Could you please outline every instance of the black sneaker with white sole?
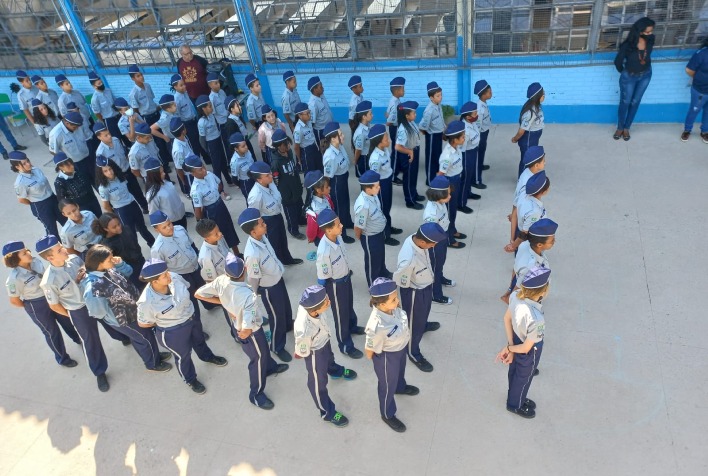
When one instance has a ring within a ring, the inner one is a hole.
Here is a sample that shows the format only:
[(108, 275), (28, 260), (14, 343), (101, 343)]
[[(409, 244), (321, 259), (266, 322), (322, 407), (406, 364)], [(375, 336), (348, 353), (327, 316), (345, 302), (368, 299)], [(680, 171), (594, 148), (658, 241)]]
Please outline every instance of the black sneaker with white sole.
[(227, 359), (223, 357), (217, 356), (215, 356), (205, 362), (210, 363), (217, 366), (222, 367), (226, 366), (228, 363)]
[(400, 433), (405, 432), (406, 428), (405, 424), (395, 417), (387, 418), (382, 415), (382, 420), (393, 430)]
[(196, 379), (189, 383), (188, 382), (188, 386), (192, 389), (192, 391), (200, 395), (204, 394), (206, 391), (206, 387), (200, 382)]
[(434, 369), (433, 365), (428, 362), (425, 358), (422, 358), (417, 361), (414, 360), (409, 357), (409, 360), (419, 369), (424, 372), (429, 373), (427, 372), (432, 372)]
[(454, 280), (448, 279), (443, 277), (441, 280), (441, 284), (444, 286), (449, 287), (454, 287), (456, 286), (456, 282)]
[(452, 298), (445, 296), (440, 297), (442, 298), (433, 298), (432, 301), (438, 304), (447, 305), (449, 305), (453, 302)]
[(163, 361), (161, 361), (153, 368), (148, 368), (147, 370), (155, 372), (166, 372), (172, 369), (172, 365)]
[(515, 414), (527, 419), (531, 419), (535, 417), (535, 410), (523, 404), (522, 407), (517, 409), (507, 406), (507, 411)]

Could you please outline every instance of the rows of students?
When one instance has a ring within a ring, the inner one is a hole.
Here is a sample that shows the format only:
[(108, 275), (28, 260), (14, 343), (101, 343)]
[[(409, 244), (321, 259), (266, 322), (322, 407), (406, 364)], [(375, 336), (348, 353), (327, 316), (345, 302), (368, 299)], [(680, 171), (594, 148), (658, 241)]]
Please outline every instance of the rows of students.
[[(159, 353), (155, 338), (173, 354), (181, 378), (197, 393), (205, 393), (190, 356), (193, 348), (200, 359), (223, 367), (227, 361), (210, 351), (201, 325), (198, 298), (206, 309), (221, 305), (231, 333), (249, 358), (250, 401), (261, 409), (274, 407), (264, 393), (266, 376), (288, 370), (270, 357), (262, 318), (255, 306), (255, 295), (261, 295), (272, 336), (269, 350), (285, 363), (292, 359), (285, 347), (287, 333), (295, 328), (295, 356), (307, 357), (310, 389), (323, 418), (341, 427), (348, 419), (335, 410), (326, 392), (327, 375), (353, 380), (357, 373), (337, 365), (328, 346), (329, 332), (321, 317), (331, 302), (339, 351), (354, 359), (363, 357), (351, 335), (366, 334), (365, 353), (372, 360), (378, 377), (382, 419), (397, 432), (406, 428), (396, 417), (394, 393), (417, 394), (419, 389), (404, 383), (405, 356), (424, 373), (434, 370), (419, 348), (424, 332), (437, 330), (441, 324), (428, 320), (432, 303), (450, 304), (452, 300), (442, 294), (442, 287), (456, 285), (442, 273), (448, 247), (463, 248), (466, 236), (456, 229), (456, 210), (472, 213), (466, 203), (472, 190), (460, 184), (480, 185), (487, 131), (476, 129), (477, 104), (463, 104), (462, 117), (436, 132), (442, 118), (440, 89), (432, 82), (427, 89), (432, 100), (422, 122), (430, 139), (425, 151), (434, 151), (437, 137), (446, 139), (439, 156), (426, 152), (427, 205), (418, 231), (403, 241), (394, 272), (387, 270), (385, 246), (401, 244), (391, 236), (403, 232), (391, 225), (390, 209), (396, 164), (402, 164), (404, 197), (409, 208), (424, 209), (416, 189), (419, 151), (419, 126), (415, 124), (417, 104), (403, 101), (393, 108), (397, 111), (394, 148), (390, 136), (392, 123), (370, 126), (371, 102), (356, 100), (354, 119), (360, 116), (356, 136), (357, 166), (361, 191), (351, 211), (348, 186), (349, 161), (339, 123), (320, 122), (328, 107), (318, 77), (308, 84), (316, 100), (295, 105), (295, 151), (282, 124), (268, 120), (269, 106), (258, 104), (258, 80), (248, 81), (252, 93), (247, 104), (249, 123), (262, 129), (262, 161), (253, 157), (245, 124), (237, 122), (240, 106), (235, 99), (222, 98), (215, 81), (209, 81), (213, 97), (195, 102), (202, 116), (196, 124), (203, 153), (210, 158), (213, 172), (209, 171), (189, 140), (189, 123), (178, 116), (157, 122), (178, 109), (174, 97), (161, 98), (162, 118), (151, 111), (141, 123), (140, 111), (151, 110), (141, 103), (153, 93), (144, 84), (130, 99), (139, 103), (121, 113), (123, 140), (135, 139), (128, 153), (103, 122), (95, 123), (91, 137), (82, 142), (72, 136), (89, 122), (71, 101), (48, 139), (59, 174), (58, 200), (41, 171), (21, 151), (11, 153), (11, 167), (18, 173), (17, 196), (45, 226), (48, 236), (38, 241), (36, 251), (51, 264), (46, 273), (21, 242), (8, 243), (2, 253), (11, 272), (7, 290), (43, 330), (61, 365), (76, 366), (66, 353), (57, 327), (67, 315), (75, 327), (100, 390), (108, 391), (107, 364), (96, 326), (99, 321), (113, 338), (134, 346), (149, 370), (169, 371), (168, 353)], [(283, 275), (285, 266), (303, 263), (289, 253), (285, 219), (290, 236), (303, 239), (298, 227), (307, 224), (307, 238), (316, 245), (317, 286), (306, 289), (295, 322)], [(353, 228), (364, 252), (365, 275), (375, 309), (366, 327), (359, 326), (353, 306), (351, 271), (345, 250), (346, 228)], [(183, 192), (190, 196), (204, 242), (200, 251), (186, 232), (187, 214), (155, 141), (172, 141), (172, 155)], [(229, 199), (220, 178), (240, 187), (248, 206), (237, 222), (248, 237), (241, 260), (237, 231), (223, 201)], [(537, 198), (548, 189), (549, 181), (541, 171), (529, 178), (524, 198), (531, 203), (529, 213), (538, 213)], [(146, 262), (139, 252), (136, 231), (151, 248), (151, 259)], [(482, 102), (491, 97), (491, 88), (482, 80), (474, 87)], [(403, 97), (403, 78), (392, 80), (393, 101)], [(304, 170), (308, 197), (305, 218), (299, 167)], [(86, 176), (96, 177), (103, 214)], [(157, 239), (145, 227), (140, 209), (148, 214)], [(523, 223), (536, 221), (523, 215), (521, 238), (534, 235)], [(525, 141), (524, 163), (539, 135)], [(93, 151), (95, 167), (89, 168), (90, 141), (100, 140)], [(40, 282), (18, 284), (27, 272)], [(223, 124), (216, 112), (223, 106), (229, 112)], [(528, 121), (538, 120), (541, 98)], [(548, 275), (532, 266), (537, 282)], [(362, 84), (353, 80), (352, 89), (359, 98)], [(145, 179), (144, 197), (136, 178)], [(227, 136), (228, 119), (236, 125)], [(228, 168), (226, 150), (234, 151)], [(44, 307), (31, 303), (44, 298)], [(132, 77), (143, 77), (133, 67)], [(171, 137), (163, 134), (168, 123)], [(291, 76), (285, 84), (297, 84)]]

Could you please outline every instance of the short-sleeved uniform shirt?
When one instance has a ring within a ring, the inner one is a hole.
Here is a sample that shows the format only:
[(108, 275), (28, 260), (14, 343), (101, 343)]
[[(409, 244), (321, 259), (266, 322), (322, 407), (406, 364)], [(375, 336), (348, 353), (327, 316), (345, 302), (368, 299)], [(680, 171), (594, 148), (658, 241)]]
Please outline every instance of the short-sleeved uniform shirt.
[(392, 96), (388, 104), (386, 115), (386, 122), (394, 126), (398, 126), (398, 107), (401, 101), (398, 97)]
[(518, 292), (513, 292), (510, 297), (509, 308), (512, 314), (511, 322), (513, 331), (519, 338), (523, 342), (530, 338), (535, 343), (542, 341), (545, 333), (545, 323), (544, 314), (540, 303), (527, 299), (518, 299)]
[(331, 178), (347, 173), (349, 169), (349, 159), (346, 152), (342, 146), (338, 148), (330, 145), (323, 155), (323, 172), (324, 176)]
[(92, 230), (92, 223), (97, 219), (93, 212), (85, 210), (80, 212), (83, 218), (81, 224), (68, 219), (59, 232), (61, 241), (64, 246), (75, 250), (79, 252), (83, 252), (87, 250), (89, 245), (99, 243), (102, 237), (95, 234)]
[(172, 151), (171, 151), (174, 164), (176, 169), (182, 170), (185, 160), (189, 155), (195, 155), (188, 141), (186, 140), (174, 139), (172, 145)]
[(197, 113), (193, 103), (189, 97), (186, 93), (175, 92), (174, 94), (175, 102), (177, 109), (176, 113), (182, 121), (189, 121), (195, 119)]
[(294, 113), (295, 108), (301, 101), (300, 96), (297, 89), (292, 90), (285, 88), (281, 98), (281, 104), (283, 113), (286, 117), (290, 117), (292, 122), (296, 122), (297, 119)]
[(491, 126), (491, 116), (489, 108), (485, 101), (480, 100), (478, 103), (478, 120), (480, 133), (485, 132), (489, 130)]
[(134, 85), (129, 95), (128, 101), (132, 108), (139, 109), (140, 114), (144, 116), (146, 115), (153, 114), (157, 109), (157, 105), (154, 100), (155, 96), (150, 85), (146, 81), (143, 88)]
[(248, 97), (246, 103), (246, 111), (249, 122), (250, 121), (260, 122), (262, 119), (262, 109), (265, 104), (262, 94), (261, 96), (257, 96), (252, 93)]
[(219, 186), (221, 180), (208, 170), (206, 176), (202, 179), (194, 178), (191, 187), (190, 194), (195, 208), (211, 206), (220, 199)]
[(174, 139), (174, 135), (170, 129), (170, 123), (172, 119), (175, 115), (172, 113), (165, 110), (161, 110), (159, 119), (158, 119), (157, 123), (161, 130), (164, 135), (170, 139)]
[(209, 282), (224, 274), (225, 272), (226, 259), (231, 251), (223, 237), (215, 244), (210, 244), (205, 241), (203, 242), (198, 255), (198, 261), (201, 268), (201, 275), (206, 282)]
[(85, 140), (89, 139), (81, 127), (72, 132), (68, 130), (63, 122), (59, 122), (50, 132), (48, 140), (49, 142), (49, 150), (55, 154), (59, 152), (63, 152), (75, 162), (83, 161), (89, 154), (89, 150)]
[(67, 106), (70, 102), (74, 102), (83, 118), (85, 123), (88, 123), (91, 116), (89, 108), (84, 96), (78, 91), (74, 89), (69, 93), (63, 92), (59, 95), (58, 104), (59, 109), (62, 116), (66, 115), (68, 111)]
[(529, 110), (524, 113), (521, 118), (520, 128), (527, 131), (532, 132), (538, 131), (544, 129), (544, 116), (543, 111), (540, 106), (537, 112)]
[(454, 177), (462, 173), (463, 169), (463, 163), (462, 154), (459, 147), (452, 147), (448, 141), (444, 146), (439, 159), (439, 171), (444, 173), (445, 177)]
[(269, 184), (269, 186), (265, 187), (258, 183), (255, 183), (248, 196), (248, 207), (258, 209), (262, 216), (274, 216), (280, 214), (282, 211), (282, 198), (280, 193), (274, 183)]
[[(130, 118), (126, 115), (121, 115), (118, 121), (118, 127), (120, 131), (123, 135), (127, 135), (130, 131)], [(141, 115), (136, 112), (132, 113), (135, 117), (135, 124), (145, 122)]]
[(50, 197), (54, 194), (47, 178), (39, 168), (33, 167), (29, 173), (19, 173), (15, 181), (15, 193), (18, 198), (26, 199), (33, 203), (41, 201)]
[(256, 240), (249, 236), (244, 251), (244, 260), (249, 279), (258, 281), (260, 287), (271, 287), (277, 284), (283, 276), (284, 267), (277, 257), (266, 236), (263, 237), (261, 241)]
[(394, 273), (393, 280), (402, 288), (422, 289), (432, 284), (434, 280), (433, 270), (428, 251), (417, 246), (413, 241), (413, 237), (411, 234), (404, 242), (399, 252), (398, 257), (397, 271)]
[(350, 267), (344, 243), (338, 238), (336, 243), (331, 241), (325, 236), (323, 236), (317, 248), (317, 257), (316, 261), (317, 275), (319, 280), (335, 279), (335, 280), (343, 278), (350, 274)]
[(110, 88), (105, 88), (104, 91), (94, 91), (91, 100), (91, 109), (96, 114), (100, 114), (105, 119), (114, 117), (119, 113), (113, 108), (114, 101), (114, 97)]
[(293, 135), (294, 143), (298, 144), (302, 148), (307, 147), (315, 143), (316, 139), (313, 130), (311, 121), (306, 124), (301, 120), (298, 120), (294, 130)]
[(332, 111), (324, 94), (319, 97), (312, 95), (308, 103), (309, 108), (311, 112), (311, 123), (313, 124), (313, 128), (317, 130), (323, 130), (328, 123), (333, 121)]
[(446, 204), (430, 201), (428, 201), (424, 209), (423, 216), (423, 221), (425, 222), (438, 223), (442, 227), (444, 231), (447, 231), (450, 223), (448, 211)]
[(76, 255), (70, 254), (64, 266), (62, 267), (49, 266), (43, 276), (40, 285), (49, 304), (61, 304), (66, 310), (71, 311), (77, 310), (85, 307), (82, 290), (76, 280), (80, 269), (84, 264), (83, 260)]
[(158, 259), (164, 261), (167, 265), (169, 271), (180, 274), (186, 274), (191, 273), (197, 270), (199, 266), (197, 253), (192, 246), (193, 243), (186, 230), (181, 225), (175, 225), (173, 236), (169, 237), (158, 235), (151, 249), (151, 258)]
[(369, 168), (379, 174), (381, 179), (387, 179), (392, 176), (393, 172), (390, 160), (390, 154), (388, 149), (381, 149), (377, 147), (372, 150), (368, 158), (369, 164)]
[(145, 144), (135, 141), (131, 147), (128, 154), (128, 159), (131, 170), (138, 170), (144, 179), (147, 173), (144, 166), (147, 159), (151, 157), (158, 159), (160, 158), (157, 146), (153, 140), (152, 140)]
[(524, 195), (518, 200), (517, 207), (518, 229), (527, 233), (532, 224), (546, 216), (546, 211), (541, 201), (530, 195)]
[(137, 301), (138, 322), (147, 325), (153, 324), (161, 328), (169, 328), (184, 323), (193, 316), (195, 312), (194, 305), (191, 300), (189, 289), (190, 284), (176, 272), (170, 272), (172, 281), (168, 286), (170, 294), (162, 294), (155, 291), (149, 283)]
[(219, 139), (221, 136), (219, 127), (216, 119), (214, 113), (209, 115), (200, 117), (198, 124), (198, 132), (200, 136), (204, 137), (208, 141)]
[(31, 103), (32, 99), (37, 98), (39, 91), (37, 87), (32, 86), (28, 89), (22, 86), (17, 94), (17, 99), (20, 106), (21, 110), (31, 110), (32, 108)]
[(48, 140), (51, 130), (59, 124), (61, 120), (49, 118), (51, 117), (46, 117), (46, 124), (42, 124), (34, 123), (34, 127), (37, 132), (38, 136), (43, 136)]
[(8, 297), (17, 297), (23, 301), (32, 300), (44, 297), (44, 292), (40, 286), (45, 270), (43, 263), (39, 259), (35, 259), (31, 262), (29, 270), (23, 267), (19, 266), (11, 270), (6, 281), (6, 286)]
[(301, 357), (308, 357), (314, 352), (323, 348), (330, 340), (331, 333), (326, 313), (323, 313), (315, 317), (310, 316), (308, 311), (299, 305), (293, 327), (295, 344), (295, 353)]
[(349, 102), (348, 111), (348, 118), (350, 121), (353, 120), (356, 114), (356, 106), (364, 100), (363, 95), (352, 94)]
[(226, 98), (226, 93), (221, 89), (217, 92), (212, 91), (209, 95), (209, 98), (212, 104), (214, 110), (213, 114), (217, 120), (218, 124), (222, 125), (226, 123), (229, 115), (225, 102)]
[(37, 91), (36, 98), (46, 105), (51, 108), (56, 115), (60, 114), (58, 103), (58, 95), (53, 89), (49, 89), (45, 92), (40, 90)]
[(412, 127), (413, 133), (409, 134), (405, 127), (402, 124), (398, 126), (396, 140), (396, 144), (401, 145), (409, 149), (414, 149), (420, 146), (420, 135), (419, 130), (417, 126), (414, 122), (409, 122), (410, 126)]
[(131, 168), (124, 148), (119, 138), (113, 137), (111, 139), (113, 145), (109, 146), (102, 142), (99, 143), (96, 151), (96, 155), (102, 155), (108, 159), (113, 160), (123, 172), (127, 172)]
[(224, 309), (236, 319), (232, 320), (232, 324), (238, 332), (244, 329), (258, 330), (262, 325), (262, 318), (257, 309), (257, 302), (255, 294), (248, 284), (244, 282), (232, 281), (230, 277), (226, 275), (222, 275), (198, 289), (197, 293), (201, 296), (219, 298)]
[(172, 223), (181, 220), (184, 216), (186, 211), (184, 205), (174, 184), (170, 182), (165, 181), (161, 186), (157, 194), (150, 193), (147, 197), (149, 214), (159, 210), (166, 214)]
[(372, 351), (378, 354), (382, 352), (395, 352), (405, 348), (410, 340), (410, 332), (408, 324), (407, 314), (401, 308), (397, 308), (389, 315), (375, 308), (373, 308), (365, 328), (366, 339), (365, 344), (365, 349)]
[(476, 148), (479, 146), (480, 138), (480, 133), (479, 129), (478, 122), (473, 122), (463, 121), (465, 125), (465, 141), (463, 145), (463, 150), (468, 151)]
[(419, 126), (421, 130), (426, 130), (429, 134), (442, 133), (445, 128), (445, 124), (443, 116), (442, 105), (437, 103), (437, 105), (430, 101), (425, 109)]
[(539, 255), (535, 252), (532, 249), (529, 241), (525, 241), (519, 245), (514, 263), (514, 269), (517, 279), (517, 285), (521, 284), (529, 271), (534, 267), (538, 267), (551, 268), (547, 257), (543, 254)]
[(251, 166), (255, 162), (250, 151), (247, 151), (245, 155), (242, 157), (235, 151), (231, 159), (230, 166), (232, 176), (237, 178), (239, 180), (249, 180), (248, 172)]
[(353, 137), (354, 143), (354, 148), (360, 151), (361, 154), (365, 156), (369, 154), (370, 146), (370, 140), (368, 139), (369, 127), (361, 123), (360, 123), (356, 129)]
[(135, 199), (128, 189), (127, 181), (121, 181), (116, 178), (113, 180), (108, 182), (107, 185), (99, 185), (98, 190), (101, 200), (109, 202), (113, 208), (117, 209), (131, 204)]
[(362, 234), (366, 236), (372, 236), (382, 232), (385, 229), (387, 221), (383, 213), (379, 199), (377, 195), (368, 195), (365, 191), (361, 191), (354, 204), (354, 222), (355, 226), (362, 229)]
[(518, 208), (518, 203), (521, 198), (526, 195), (525, 190), (526, 184), (529, 178), (534, 175), (527, 166), (522, 172), (518, 179), (515, 191), (514, 197), (514, 201), (513, 205)]

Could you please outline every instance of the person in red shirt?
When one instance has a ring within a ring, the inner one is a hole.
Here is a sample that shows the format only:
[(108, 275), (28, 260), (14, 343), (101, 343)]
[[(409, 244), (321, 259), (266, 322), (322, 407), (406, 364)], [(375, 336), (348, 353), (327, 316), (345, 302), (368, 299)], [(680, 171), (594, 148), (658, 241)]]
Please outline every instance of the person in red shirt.
[(194, 54), (191, 48), (187, 43), (180, 47), (181, 58), (177, 61), (178, 72), (182, 77), (186, 86), (188, 95), (193, 102), (201, 95), (207, 95), (211, 92), (206, 80), (208, 61), (202, 57)]

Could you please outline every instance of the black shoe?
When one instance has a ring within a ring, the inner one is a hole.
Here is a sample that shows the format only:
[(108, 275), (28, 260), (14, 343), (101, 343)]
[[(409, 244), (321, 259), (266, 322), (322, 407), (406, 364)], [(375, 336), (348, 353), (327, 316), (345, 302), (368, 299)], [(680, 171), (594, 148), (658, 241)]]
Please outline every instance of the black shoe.
[(468, 199), (474, 200), (478, 200), (481, 199), (481, 195), (475, 194), (476, 193), (471, 193), (468, 195)]
[(469, 207), (465, 206), (458, 208), (458, 211), (465, 214), (471, 214), (473, 213), (473, 209)]
[(402, 186), (403, 182), (400, 178), (396, 177), (394, 177), (392, 181), (393, 185)]
[(361, 326), (357, 326), (349, 332), (351, 333), (349, 334), (356, 335), (364, 335), (365, 333), (365, 328)]
[(463, 233), (458, 232), (456, 237), (455, 235), (453, 239), (458, 240), (463, 240), (467, 238), (467, 235)]
[(479, 184), (472, 184), (472, 187), (477, 189), (481, 189), (482, 190), (487, 188), (487, 185), (486, 185), (482, 183), (477, 183)]
[(416, 203), (408, 204), (407, 202), (406, 207), (408, 208), (416, 210), (421, 210), (424, 208), (422, 204)]
[(78, 362), (73, 359), (69, 359), (69, 360), (62, 364), (59, 365), (69, 368), (72, 368), (77, 366), (78, 364), (76, 363)]
[(400, 234), (404, 231), (402, 229), (394, 227), (391, 227), (390, 232), (391, 235), (395, 235)]
[(344, 354), (353, 359), (360, 359), (363, 357), (363, 353), (359, 350), (355, 348), (352, 349)]
[(412, 386), (407, 384), (402, 392), (394, 392), (397, 394), (412, 396), (418, 395), (420, 392), (418, 388), (419, 387)]
[(206, 391), (206, 387), (200, 382), (196, 379), (187, 385), (192, 389), (192, 391), (200, 395), (204, 394)]
[(347, 426), (349, 422), (348, 418), (339, 412), (336, 412), (332, 419), (329, 421), (336, 427), (341, 428)]
[(184, 216), (187, 218), (193, 218), (194, 216), (195, 215), (191, 212), (186, 212)]
[(397, 246), (401, 243), (397, 240), (393, 238), (390, 237), (385, 240), (385, 245), (393, 246)]
[(445, 296), (440, 297), (442, 298), (433, 298), (432, 301), (439, 304), (448, 305), (452, 304), (453, 301), (452, 298)]
[(431, 364), (424, 358), (422, 358), (418, 361), (414, 361), (413, 359), (409, 358), (409, 359), (416, 367), (422, 371), (427, 373), (432, 372), (434, 368), (432, 364)]
[(297, 235), (293, 235), (291, 234), (292, 237), (298, 240), (305, 240), (306, 238), (305, 234), (299, 233)]
[(161, 361), (153, 368), (148, 368), (147, 370), (155, 372), (166, 372), (170, 370), (171, 370), (172, 366), (171, 364)]
[(351, 244), (355, 242), (355, 240), (353, 237), (347, 236), (342, 236), (342, 238), (343, 242), (347, 244)]
[(227, 359), (223, 357), (217, 356), (215, 356), (205, 362), (210, 363), (220, 367), (225, 367), (228, 363)]
[(523, 406), (524, 406), (532, 410), (534, 410), (536, 409), (536, 405), (534, 401), (530, 399), (527, 398), (524, 402)]
[(291, 354), (289, 353), (284, 349), (282, 350), (276, 353), (276, 354), (281, 361), (285, 362), (289, 362), (293, 359), (292, 358)]
[(107, 392), (110, 388), (110, 386), (107, 377), (105, 373), (98, 376), (97, 377), (97, 381), (98, 389), (102, 392)]
[(419, 195), (417, 195), (415, 199), (416, 202), (422, 202), (426, 201), (426, 197)]
[(507, 410), (512, 413), (516, 414), (524, 418), (529, 419), (530, 419), (535, 417), (535, 410), (530, 408), (526, 406), (522, 406), (522, 407), (518, 409), (512, 408), (507, 406)]
[(303, 263), (303, 260), (298, 258), (292, 258), (294, 259), (290, 262), (283, 265), (288, 266), (298, 265)]
[(22, 151), (27, 150), (27, 147), (22, 145), (19, 145), (19, 144), (13, 148), (15, 149), (13, 150), (18, 151)]
[(456, 282), (453, 280), (448, 279), (443, 277), (441, 280), (442, 287), (443, 286), (450, 287), (454, 287), (456, 286)]
[(358, 375), (354, 370), (345, 368), (342, 374), (343, 375), (336, 376), (332, 375), (328, 376), (332, 379), (335, 380), (342, 378), (345, 380), (352, 380), (356, 379)]
[(127, 346), (131, 345), (131, 341), (130, 339), (126, 339), (121, 341), (123, 346), (124, 346), (128, 347)]
[(204, 340), (207, 341), (210, 339), (210, 335), (207, 332), (203, 331)]
[(172, 355), (171, 352), (159, 352), (159, 355), (160, 361), (164, 361), (162, 362), (169, 360)]
[(260, 409), (266, 410), (270, 410), (274, 408), (274, 404), (269, 398), (265, 397), (266, 398), (264, 402), (260, 404), (258, 404), (254, 403), (254, 405), (258, 407)]
[(434, 321), (426, 322), (426, 326), (424, 332), (432, 332), (438, 330), (441, 326), (439, 322)]
[(533, 373), (533, 376), (538, 376), (540, 372), (539, 369), (536, 368)]
[(280, 374), (288, 370), (290, 365), (286, 364), (277, 364), (275, 369), (272, 371), (267, 373), (267, 376)]
[(8, 152), (2, 152), (3, 159), (5, 160), (9, 160), (9, 156)]
[[(147, 209), (143, 209), (142, 212), (145, 215), (149, 215), (149, 210)], [(190, 198), (191, 200), (191, 195)]]
[(399, 420), (396, 417), (386, 418), (382, 416), (382, 420), (392, 429), (397, 432), (401, 433), (406, 431), (406, 426)]
[(448, 244), (448, 248), (459, 249), (465, 248), (466, 246), (466, 244), (460, 241), (456, 241)]
[(489, 170), (490, 168), (490, 166), (488, 165), (483, 165), (482, 170)]

